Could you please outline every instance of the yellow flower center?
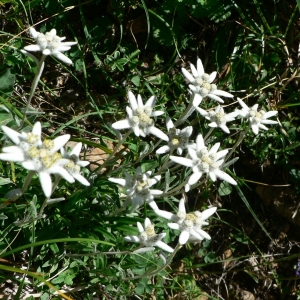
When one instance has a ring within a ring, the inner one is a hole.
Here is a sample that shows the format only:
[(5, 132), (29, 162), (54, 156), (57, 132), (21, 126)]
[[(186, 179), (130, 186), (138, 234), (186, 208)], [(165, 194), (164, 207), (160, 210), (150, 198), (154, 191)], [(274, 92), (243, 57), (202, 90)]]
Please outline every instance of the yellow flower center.
[(154, 236), (155, 234), (154, 227), (151, 223), (146, 229), (147, 236), (149, 237), (150, 236)]
[(45, 139), (43, 142), (43, 144), (46, 148), (50, 150), (51, 149), (53, 148), (55, 144), (53, 140), (51, 140)]

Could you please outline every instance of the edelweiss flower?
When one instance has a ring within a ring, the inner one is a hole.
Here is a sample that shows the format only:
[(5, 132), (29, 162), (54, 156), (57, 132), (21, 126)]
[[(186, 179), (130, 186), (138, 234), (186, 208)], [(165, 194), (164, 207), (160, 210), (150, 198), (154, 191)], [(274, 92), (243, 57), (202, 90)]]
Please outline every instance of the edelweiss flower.
[(85, 167), (90, 164), (89, 163), (88, 161), (81, 161), (79, 158), (82, 146), (82, 143), (78, 143), (73, 149), (70, 153), (66, 152), (63, 146), (60, 150), (61, 154), (63, 158), (68, 159), (68, 161), (64, 166), (64, 167), (72, 177), (78, 181), (82, 184), (89, 187), (90, 183), (80, 174), (81, 167)]
[(31, 36), (35, 39), (36, 43), (37, 44), (25, 46), (23, 50), (36, 52), (39, 51), (43, 53), (43, 55), (49, 55), (53, 56), (58, 59), (67, 64), (72, 64), (72, 61), (66, 56), (62, 52), (69, 50), (72, 47), (69, 47), (78, 43), (76, 42), (62, 42), (66, 37), (60, 37), (56, 35), (56, 30), (52, 29), (50, 32), (46, 32), (45, 34), (37, 32), (33, 27), (29, 28)]
[(179, 203), (179, 208), (177, 214), (173, 214), (166, 211), (160, 210), (155, 210), (156, 214), (166, 219), (173, 221), (175, 223), (168, 223), (168, 226), (173, 229), (176, 229), (181, 231), (179, 238), (179, 244), (183, 245), (187, 242), (194, 242), (203, 240), (204, 238), (211, 239), (211, 237), (206, 232), (202, 230), (202, 225), (208, 225), (208, 223), (204, 221), (209, 218), (213, 214), (214, 214), (217, 208), (215, 207), (210, 208), (202, 212), (197, 211), (193, 212), (187, 214), (184, 203), (184, 199), (181, 199)]
[(182, 154), (183, 150), (189, 147), (193, 147), (194, 143), (189, 143), (189, 138), (191, 135), (193, 130), (192, 126), (189, 126), (181, 130), (175, 128), (173, 123), (171, 119), (167, 116), (167, 128), (169, 135), (169, 141), (168, 145), (160, 147), (156, 152), (156, 153), (161, 154), (172, 151), (176, 149), (177, 149), (177, 154), (180, 155)]
[(193, 104), (196, 108), (200, 104), (203, 98), (208, 97), (212, 99), (222, 103), (224, 102), (219, 96), (229, 97), (233, 97), (233, 95), (227, 92), (220, 90), (218, 90), (216, 84), (212, 84), (212, 83), (216, 77), (217, 73), (216, 71), (210, 74), (210, 75), (204, 72), (202, 61), (198, 57), (197, 64), (197, 70), (193, 64), (190, 65), (192, 74), (182, 67), (182, 73), (190, 83), (189, 88), (195, 95)]
[(130, 107), (125, 107), (128, 115), (126, 119), (118, 121), (112, 124), (112, 128), (120, 130), (121, 129), (132, 128), (136, 136), (140, 136), (144, 137), (150, 133), (154, 135), (163, 140), (168, 141), (168, 136), (159, 129), (154, 126), (154, 120), (151, 118), (164, 114), (164, 111), (153, 111), (154, 106), (156, 101), (154, 96), (149, 98), (145, 105), (143, 104), (142, 99), (140, 95), (137, 96), (137, 100), (131, 91), (129, 91), (128, 95)]
[(126, 179), (114, 178), (108, 178), (109, 181), (116, 183), (126, 188), (127, 201), (125, 202), (125, 206), (131, 202), (132, 202), (133, 210), (144, 203), (148, 203), (152, 209), (159, 209), (155, 201), (154, 202), (154, 197), (159, 195), (163, 193), (163, 191), (150, 189), (153, 185), (160, 181), (161, 177), (160, 175), (155, 176), (152, 178), (150, 178), (151, 172), (142, 173), (141, 167), (137, 167), (135, 176), (131, 176), (127, 173), (125, 173)]
[(206, 111), (196, 106), (196, 110), (203, 116), (208, 120), (212, 122), (211, 123), (207, 125), (214, 128), (218, 127), (222, 129), (225, 132), (229, 134), (230, 132), (226, 124), (228, 122), (235, 120), (235, 117), (240, 114), (239, 113), (238, 111), (230, 112), (232, 113), (226, 114), (224, 113), (224, 109), (220, 106), (219, 106), (214, 110)]
[(196, 141), (196, 150), (188, 148), (189, 155), (192, 159), (174, 156), (170, 156), (170, 159), (177, 163), (181, 164), (188, 167), (192, 168), (194, 173), (190, 177), (185, 187), (186, 191), (190, 191), (190, 186), (196, 183), (202, 176), (205, 173), (209, 174), (212, 181), (216, 181), (217, 177), (228, 182), (231, 184), (236, 185), (237, 183), (234, 179), (224, 172), (220, 170), (220, 166), (222, 165), (224, 161), (223, 157), (228, 153), (228, 150), (224, 150), (217, 152), (220, 146), (220, 143), (215, 144), (209, 151), (205, 145), (203, 138), (201, 134), (198, 134)]
[(31, 157), (28, 152), (31, 147), (38, 147), (42, 145), (41, 136), (41, 124), (42, 123), (38, 122), (33, 125), (32, 132), (28, 133), (24, 132), (20, 133), (6, 126), (1, 126), (3, 131), (10, 139), (15, 145), (15, 146), (4, 147), (1, 151), (5, 152), (0, 154), (0, 160), (16, 162), (22, 162)]
[(4, 147), (3, 150), (4, 153), (0, 154), (0, 159), (6, 161), (21, 162), (23, 167), (28, 170), (38, 172), (40, 182), (44, 193), (46, 197), (50, 197), (52, 190), (52, 183), (50, 174), (55, 174), (59, 175), (71, 183), (75, 180), (63, 167), (68, 161), (61, 156), (57, 151), (69, 140), (70, 135), (65, 135), (58, 137), (53, 140), (47, 140), (41, 141), (41, 125), (39, 121), (34, 125), (31, 133), (26, 133), (22, 132), (21, 134), (3, 125), (2, 129), (16, 146)]
[(242, 110), (239, 111), (240, 115), (244, 118), (248, 118), (252, 129), (253, 133), (257, 135), (259, 131), (259, 129), (268, 130), (268, 128), (263, 124), (276, 124), (279, 122), (271, 120), (266, 120), (269, 118), (273, 116), (277, 115), (278, 111), (270, 111), (266, 112), (263, 110), (257, 111), (258, 107), (258, 103), (251, 107), (248, 107), (242, 100), (238, 98), (239, 103), (242, 107)]
[(74, 178), (65, 170), (63, 166), (69, 161), (62, 158), (61, 154), (57, 152), (61, 147), (63, 147), (70, 138), (70, 135), (67, 134), (62, 136), (58, 137), (53, 140), (44, 140), (42, 147), (31, 147), (28, 152), (30, 156), (30, 159), (23, 162), (22, 165), (26, 170), (34, 171), (38, 173), (40, 182), (44, 193), (46, 197), (50, 197), (52, 192), (52, 182), (50, 174), (56, 174), (60, 176), (72, 184), (74, 182)]
[(140, 253), (152, 251), (154, 250), (154, 247), (158, 247), (165, 251), (172, 253), (174, 250), (169, 246), (162, 241), (161, 240), (165, 237), (166, 233), (156, 234), (154, 230), (154, 225), (152, 225), (149, 219), (150, 218), (146, 218), (144, 223), (145, 227), (145, 230), (144, 228), (140, 222), (137, 222), (137, 226), (140, 233), (140, 235), (138, 236), (126, 236), (125, 239), (126, 241), (131, 242), (140, 243), (143, 247), (133, 252), (136, 253)]

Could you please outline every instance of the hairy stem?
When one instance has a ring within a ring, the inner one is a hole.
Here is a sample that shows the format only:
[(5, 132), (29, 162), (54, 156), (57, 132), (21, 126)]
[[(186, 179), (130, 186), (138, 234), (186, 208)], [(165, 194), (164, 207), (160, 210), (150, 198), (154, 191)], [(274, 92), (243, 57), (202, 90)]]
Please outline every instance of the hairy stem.
[(118, 151), (119, 149), (127, 138), (132, 132), (132, 129), (131, 129), (121, 138), (123, 139), (120, 139), (117, 145), (114, 149), (112, 153), (108, 159), (99, 167), (98, 171), (99, 173), (101, 169), (105, 168), (105, 166), (107, 166), (114, 157), (114, 156)]
[(185, 111), (177, 121), (175, 122), (174, 127), (176, 127), (180, 125), (194, 112), (195, 108), (193, 105), (194, 95), (195, 94), (191, 95), (189, 104)]
[[(32, 83), (30, 92), (25, 109), (21, 123), (20, 128), (22, 128), (24, 124), (26, 118), (26, 114), (30, 104), (33, 96), (37, 87), (39, 81), (41, 77), (44, 67), (44, 62), (46, 58), (46, 55), (42, 55), (41, 59), (38, 62), (37, 67), (37, 71)], [(26, 55), (28, 55), (27, 53)]]

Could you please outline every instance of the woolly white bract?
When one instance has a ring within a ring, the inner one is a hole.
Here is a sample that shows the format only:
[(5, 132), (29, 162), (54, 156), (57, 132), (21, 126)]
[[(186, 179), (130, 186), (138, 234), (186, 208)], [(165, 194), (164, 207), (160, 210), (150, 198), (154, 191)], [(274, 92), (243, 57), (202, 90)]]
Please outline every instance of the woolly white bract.
[(52, 185), (51, 174), (59, 175), (71, 183), (75, 180), (62, 166), (69, 161), (64, 159), (57, 151), (66, 144), (70, 137), (70, 135), (63, 135), (52, 140), (45, 139), (42, 143), (41, 138), (41, 126), (40, 122), (34, 123), (34, 125), (31, 133), (20, 133), (6, 126), (2, 126), (2, 129), (15, 145), (16, 146), (3, 147), (3, 153), (0, 154), (0, 159), (6, 161), (20, 162), (25, 169), (36, 172), (38, 173), (40, 182), (44, 193), (46, 197), (50, 197), (52, 190)]
[(170, 159), (177, 163), (178, 163), (187, 167), (191, 167), (194, 173), (190, 176), (188, 182), (185, 187), (185, 191), (189, 191), (191, 186), (195, 184), (205, 173), (209, 175), (212, 181), (216, 181), (217, 178), (219, 178), (230, 183), (231, 184), (236, 185), (237, 183), (233, 178), (221, 170), (220, 168), (224, 161), (223, 157), (228, 153), (228, 150), (223, 150), (218, 152), (219, 146), (220, 148), (220, 143), (216, 143), (209, 151), (204, 143), (202, 135), (201, 134), (197, 136), (196, 143), (196, 150), (188, 147), (188, 152), (191, 159), (187, 158), (180, 157), (174, 156), (170, 156)]
[(227, 92), (220, 90), (218, 90), (216, 84), (212, 84), (212, 83), (216, 77), (217, 73), (216, 71), (210, 74), (205, 73), (202, 62), (198, 57), (197, 62), (197, 68), (192, 64), (190, 64), (192, 74), (182, 67), (182, 72), (183, 74), (189, 82), (189, 86), (190, 90), (194, 93), (194, 97), (193, 104), (196, 108), (206, 96), (212, 99), (221, 103), (225, 102), (218, 96), (228, 97), (232, 99), (233, 95)]
[(65, 55), (61, 52), (67, 51), (72, 48), (70, 47), (78, 42), (62, 42), (66, 37), (60, 37), (56, 35), (56, 29), (52, 29), (51, 31), (44, 34), (36, 31), (32, 26), (29, 30), (31, 35), (36, 42), (36, 44), (25, 46), (24, 50), (28, 51), (37, 52), (41, 52), (45, 55), (50, 55), (58, 59), (67, 64), (72, 64), (72, 61)]
[(234, 121), (236, 116), (239, 115), (239, 111), (230, 112), (232, 113), (226, 114), (224, 113), (224, 109), (220, 106), (219, 106), (214, 110), (206, 111), (196, 106), (196, 110), (203, 116), (212, 123), (208, 124), (208, 126), (215, 128), (217, 127), (221, 128), (224, 132), (229, 134), (230, 132), (226, 124), (227, 122)]
[(189, 126), (181, 130), (175, 128), (175, 127), (172, 121), (169, 117), (167, 117), (167, 121), (166, 123), (169, 136), (169, 141), (168, 145), (163, 146), (159, 148), (156, 152), (157, 154), (161, 154), (172, 151), (176, 149), (178, 156), (182, 154), (183, 150), (189, 147), (193, 147), (196, 145), (193, 143), (189, 142), (189, 139), (191, 135), (193, 130), (192, 126)]
[(128, 94), (130, 108), (128, 105), (126, 108), (127, 114), (127, 118), (123, 120), (118, 121), (112, 124), (113, 128), (118, 130), (130, 128), (132, 129), (136, 136), (140, 136), (144, 137), (150, 134), (152, 134), (161, 139), (167, 141), (169, 140), (168, 136), (155, 126), (154, 120), (151, 118), (164, 114), (164, 111), (153, 111), (154, 106), (156, 101), (154, 96), (150, 97), (144, 106), (141, 96), (139, 94), (136, 98), (130, 90)]
[(72, 177), (78, 181), (82, 184), (89, 187), (90, 183), (81, 175), (80, 170), (81, 172), (81, 167), (85, 167), (90, 164), (89, 163), (88, 161), (84, 161), (80, 160), (79, 156), (81, 151), (82, 145), (82, 143), (77, 143), (71, 151), (70, 153), (66, 152), (63, 146), (60, 150), (61, 154), (63, 158), (68, 159), (68, 161), (64, 166), (64, 167)]
[(28, 133), (24, 132), (20, 133), (6, 126), (1, 126), (3, 131), (16, 146), (9, 146), (2, 149), (3, 153), (0, 154), (0, 159), (6, 161), (18, 162), (22, 162), (31, 157), (28, 152), (31, 147), (39, 147), (42, 145), (41, 134), (41, 123), (37, 121), (34, 125), (31, 132)]
[(181, 232), (179, 238), (179, 244), (183, 245), (188, 242), (195, 242), (203, 240), (204, 238), (211, 239), (210, 235), (201, 229), (203, 225), (209, 225), (206, 221), (212, 214), (214, 214), (217, 208), (213, 207), (203, 211), (204, 212), (197, 211), (189, 213), (186, 213), (186, 211), (184, 203), (184, 199), (182, 198), (179, 203), (179, 206), (177, 214), (173, 214), (169, 212), (161, 210), (155, 210), (157, 215), (169, 220), (173, 221), (173, 223), (168, 223), (168, 226), (173, 229), (180, 230)]
[(174, 250), (169, 246), (161, 240), (166, 236), (166, 233), (155, 234), (154, 227), (149, 218), (146, 218), (144, 224), (144, 228), (140, 222), (137, 222), (137, 226), (139, 231), (139, 236), (126, 236), (124, 239), (129, 242), (140, 243), (143, 247), (133, 252), (136, 253), (142, 253), (152, 251), (154, 250), (154, 247), (158, 247), (165, 251), (172, 253)]
[(156, 202), (154, 201), (154, 197), (162, 194), (163, 192), (159, 190), (151, 189), (151, 187), (159, 181), (160, 181), (161, 177), (160, 175), (155, 176), (150, 179), (151, 173), (150, 171), (143, 173), (141, 167), (138, 167), (134, 176), (132, 176), (126, 172), (125, 175), (127, 179), (115, 178), (108, 178), (109, 181), (116, 183), (126, 188), (127, 201), (125, 202), (125, 206), (132, 202), (132, 209), (134, 210), (138, 207), (144, 203), (148, 203), (153, 210), (158, 209)]
[(263, 124), (275, 124), (279, 123), (277, 121), (269, 120), (267, 119), (273, 116), (277, 115), (278, 111), (270, 111), (266, 112), (262, 109), (259, 111), (257, 111), (258, 107), (258, 103), (251, 107), (248, 107), (242, 100), (238, 98), (238, 101), (242, 108), (239, 112), (242, 117), (248, 119), (250, 123), (251, 128), (253, 132), (253, 133), (257, 135), (259, 133), (259, 129), (268, 130), (268, 128)]

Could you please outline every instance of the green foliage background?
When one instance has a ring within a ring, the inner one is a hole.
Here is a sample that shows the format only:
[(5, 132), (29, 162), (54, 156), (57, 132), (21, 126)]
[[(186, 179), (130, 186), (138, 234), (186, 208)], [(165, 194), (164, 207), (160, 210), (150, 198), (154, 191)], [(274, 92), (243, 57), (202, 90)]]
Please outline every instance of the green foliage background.
[[(224, 183), (216, 187), (209, 184), (190, 195), (188, 205), (190, 209), (205, 207), (208, 200), (215, 199), (222, 209), (210, 228), (214, 240), (198, 245), (188, 245), (179, 253), (172, 266), (154, 277), (128, 281), (119, 279), (141, 275), (159, 265), (156, 255), (152, 253), (141, 256), (98, 254), (102, 252), (129, 250), (122, 237), (137, 233), (131, 225), (144, 221), (140, 216), (110, 215), (121, 206), (117, 186), (106, 179), (121, 174), (114, 171), (122, 157), (120, 168), (135, 169), (141, 162), (138, 158), (148, 144), (131, 136), (126, 143), (127, 154), (120, 151), (115, 160), (104, 166), (99, 164), (83, 173), (93, 181), (91, 187), (85, 188), (79, 185), (61, 184), (55, 194), (67, 200), (47, 207), (46, 218), (28, 223), (14, 222), (34, 217), (42, 204), (42, 194), (37, 177), (24, 197), (15, 202), (3, 198), (7, 191), (22, 185), (26, 172), (18, 165), (0, 162), (0, 254), (0, 281), (13, 280), (18, 286), (17, 300), (26, 285), (24, 277), (16, 280), (12, 272), (24, 273), (31, 277), (34, 290), (41, 294), (41, 299), (55, 299), (54, 289), (81, 287), (70, 294), (71, 299), (94, 299), (95, 295), (102, 299), (149, 299), (153, 297), (160, 299), (199, 299), (202, 294), (211, 299), (233, 299), (239, 295), (238, 287), (245, 290), (256, 291), (264, 300), (268, 292), (262, 283), (266, 276), (278, 286), (270, 293), (278, 299), (299, 299), (299, 289), (295, 291), (293, 284), (297, 284), (293, 268), (297, 261), (298, 241), (291, 232), (290, 247), (269, 249), (275, 262), (265, 257), (270, 240), (277, 240), (277, 231), (269, 224), (277, 222), (277, 216), (267, 208), (261, 211), (261, 200), (253, 194), (253, 181), (279, 185), (290, 184), (295, 195), (299, 196), (299, 81), (298, 58), (299, 36), (299, 8), (293, 1), (191, 0), (128, 0), (56, 1), (49, 0), (13, 1), (5, 0), (0, 3), (2, 26), (0, 33), (0, 124), (16, 128), (19, 124), (36, 67), (34, 62), (21, 54), (20, 50), (31, 41), (27, 29), (32, 25), (42, 33), (56, 28), (59, 35), (78, 42), (67, 54), (75, 64), (71, 68), (50, 59), (32, 107), (32, 111), (24, 130), (29, 130), (37, 119), (43, 121), (45, 134), (52, 137), (61, 132), (71, 133), (74, 141), (87, 145), (85, 156), (87, 161), (90, 150), (96, 147), (109, 154), (116, 137), (109, 125), (125, 117), (126, 95), (129, 90), (146, 98), (156, 94), (158, 107), (178, 119), (187, 106), (185, 81), (180, 70), (201, 58), (208, 73), (218, 70), (217, 87), (232, 92), (236, 97), (245, 98), (249, 106), (257, 102), (264, 108), (278, 110), (280, 124), (257, 136), (249, 135), (240, 148), (240, 160), (235, 166), (241, 189), (235, 190)], [(209, 129), (194, 112), (189, 123), (205, 136)], [(216, 131), (213, 142), (221, 142), (224, 149), (233, 145), (238, 138), (234, 135), (223, 141), (223, 136)], [(144, 170), (153, 169), (162, 162), (150, 155), (143, 163)], [(167, 232), (166, 243), (174, 243), (175, 238), (163, 222), (157, 222), (156, 227)], [(252, 256), (257, 257), (260, 272), (246, 262)], [(233, 260), (239, 267), (224, 271), (223, 264)], [(269, 165), (278, 177), (275, 178), (262, 170)], [(212, 291), (217, 289), (214, 280), (225, 280), (216, 295)], [(178, 206), (169, 199), (160, 205), (173, 208)], [(229, 249), (233, 255), (224, 259), (224, 251)], [(245, 220), (253, 222), (254, 231), (250, 230)], [(155, 213), (144, 210), (144, 215), (151, 218)], [(27, 265), (29, 271), (21, 271), (21, 264)], [(212, 104), (203, 102), (203, 108), (208, 109)], [(238, 279), (233, 276), (234, 271), (241, 275)], [(232, 285), (234, 290), (226, 291), (228, 285)], [(7, 144), (3, 135), (0, 144)]]

